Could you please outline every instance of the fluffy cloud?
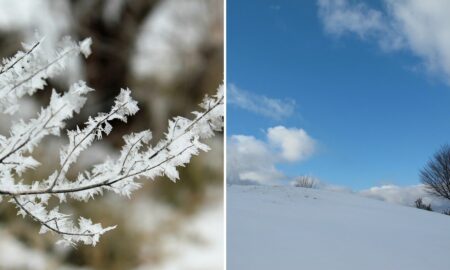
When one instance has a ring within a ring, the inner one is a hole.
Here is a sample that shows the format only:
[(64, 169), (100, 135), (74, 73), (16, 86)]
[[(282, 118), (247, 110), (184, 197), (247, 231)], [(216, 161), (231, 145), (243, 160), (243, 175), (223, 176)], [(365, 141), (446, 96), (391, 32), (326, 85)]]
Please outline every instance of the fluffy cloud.
[(283, 178), (283, 174), (275, 168), (275, 159), (270, 150), (265, 142), (259, 140), (252, 136), (234, 135), (228, 140), (227, 149), (227, 181), (230, 183), (257, 183), (266, 184), (273, 183)]
[(369, 189), (365, 190), (359, 192), (360, 195), (393, 203), (408, 206), (414, 206), (415, 202), (418, 198), (422, 198), (424, 203), (432, 205), (433, 210), (440, 211), (446, 210), (450, 209), (450, 202), (436, 197), (431, 195), (426, 192), (424, 185), (416, 185), (404, 187), (401, 187), (393, 185), (385, 185), (378, 187), (373, 187)]
[(311, 156), (315, 150), (315, 142), (303, 129), (289, 128), (278, 126), (273, 128), (269, 128), (266, 134), (268, 138), (264, 141), (251, 136), (239, 135), (234, 135), (229, 138), (227, 146), (227, 181), (230, 183), (248, 183), (273, 184), (287, 177), (275, 167), (276, 164), (287, 162), (301, 161)]
[(383, 16), (381, 12), (369, 8), (362, 3), (350, 5), (346, 0), (318, 0), (319, 8), (319, 14), (323, 21), (325, 29), (328, 33), (339, 35), (347, 33), (355, 33), (362, 38), (366, 37), (368, 34), (379, 31), (381, 32), (385, 30), (384, 27)]
[(323, 22), (325, 30), (331, 34), (339, 36), (344, 34), (353, 33), (366, 40), (373, 39), (385, 50), (397, 50), (401, 49), (409, 51), (422, 60), (424, 65), (428, 71), (443, 77), (446, 82), (450, 85), (450, 32), (447, 28), (450, 24), (450, 0), (432, 0), (428, 1), (418, 0), (398, 0), (390, 1), (384, 0), (384, 11), (373, 9), (361, 2), (356, 3), (345, 0), (318, 0), (319, 15)]
[(277, 99), (269, 98), (265, 96), (256, 94), (240, 89), (231, 83), (227, 89), (228, 98), (227, 101), (230, 104), (263, 116), (278, 120), (291, 116), (294, 112), (295, 108), (295, 101), (291, 99)]
[(291, 128), (290, 129), (283, 126), (276, 126), (268, 129), (267, 136), (270, 143), (280, 148), (281, 150), (281, 156), (284, 160), (292, 162), (306, 159), (314, 153), (316, 146), (315, 140), (312, 139), (303, 129)]

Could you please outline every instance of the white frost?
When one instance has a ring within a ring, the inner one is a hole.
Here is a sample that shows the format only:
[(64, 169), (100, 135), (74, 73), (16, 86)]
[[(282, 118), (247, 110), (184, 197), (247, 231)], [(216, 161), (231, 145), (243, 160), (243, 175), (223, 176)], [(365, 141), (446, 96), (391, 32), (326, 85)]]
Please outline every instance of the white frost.
[[(223, 86), (219, 88), (215, 96), (205, 98), (200, 105), (201, 111), (195, 111), (193, 119), (178, 117), (168, 121), (168, 129), (163, 139), (154, 145), (150, 144), (151, 132), (147, 130), (124, 136), (124, 145), (117, 159), (107, 158), (89, 170), (79, 173), (77, 179), (68, 179), (66, 175), (70, 168), (78, 159), (81, 153), (92, 145), (96, 140), (100, 140), (112, 132), (111, 120), (125, 121), (139, 110), (137, 103), (132, 97), (130, 89), (122, 89), (110, 111), (88, 119), (84, 126), (67, 131), (69, 141), (60, 151), (60, 162), (50, 176), (42, 180), (35, 179), (31, 184), (26, 184), (21, 177), (23, 172), (36, 168), (40, 163), (31, 156), (36, 146), (48, 135), (60, 136), (65, 126), (65, 121), (73, 117), (73, 113), (79, 113), (86, 101), (88, 93), (94, 90), (87, 86), (85, 82), (80, 81), (72, 85), (66, 93), (60, 94), (53, 90), (49, 106), (42, 108), (36, 117), (26, 121), (20, 120), (12, 125), (9, 136), (0, 135), (0, 195), (18, 208), (18, 215), (25, 217), (29, 216), (41, 225), (40, 233), (52, 232), (58, 234), (62, 243), (72, 245), (79, 243), (96, 246), (101, 235), (116, 227), (112, 226), (105, 228), (87, 218), (81, 217), (75, 223), (68, 214), (61, 213), (58, 206), (50, 209), (47, 203), (53, 195), (63, 204), (69, 199), (87, 201), (109, 191), (128, 197), (142, 185), (136, 179), (142, 178), (153, 179), (158, 176), (165, 176), (174, 182), (180, 178), (176, 167), (188, 164), (193, 156), (210, 149), (201, 140), (212, 136), (223, 128), (224, 95)], [(86, 57), (91, 53), (90, 47), (92, 42), (90, 38), (76, 44), (68, 38), (63, 38), (55, 52), (49, 54), (40, 48), (45, 39), (41, 39), (30, 45), (24, 45), (25, 50), (9, 59), (5, 59), (0, 67), (0, 113), (11, 113), (17, 112), (19, 99), (25, 95), (32, 95), (46, 85), (46, 80), (62, 72), (69, 58), (82, 54)]]

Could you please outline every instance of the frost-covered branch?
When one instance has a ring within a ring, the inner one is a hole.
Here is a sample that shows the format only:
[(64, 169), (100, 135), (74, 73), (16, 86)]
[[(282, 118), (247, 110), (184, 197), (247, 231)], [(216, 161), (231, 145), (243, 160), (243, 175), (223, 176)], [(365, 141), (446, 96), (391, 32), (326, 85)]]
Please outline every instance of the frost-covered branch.
[(46, 84), (46, 80), (59, 74), (63, 71), (67, 63), (67, 59), (81, 53), (87, 58), (91, 52), (90, 47), (92, 40), (89, 38), (77, 44), (69, 38), (64, 38), (57, 47), (56, 51), (50, 54), (41, 48), (43, 38), (32, 45), (23, 44), (26, 52), (21, 51), (17, 52), (16, 55), (11, 58), (3, 60), (3, 64), (0, 75), (0, 111), (12, 114), (18, 110), (18, 99), (26, 94), (31, 95), (37, 91), (43, 89)]
[[(111, 120), (125, 121), (139, 110), (136, 101), (132, 98), (130, 89), (122, 89), (110, 111), (88, 119), (83, 128), (77, 127), (67, 132), (69, 143), (60, 150), (60, 164), (49, 177), (26, 184), (21, 178), (23, 171), (36, 168), (40, 163), (31, 156), (34, 149), (46, 135), (60, 136), (65, 121), (69, 119), (82, 108), (91, 89), (83, 82), (77, 82), (63, 96), (53, 91), (49, 105), (41, 110), (37, 117), (27, 121), (20, 121), (13, 124), (9, 138), (0, 134), (0, 196), (10, 197), (9, 201), (17, 206), (19, 215), (30, 217), (41, 224), (41, 234), (50, 231), (61, 236), (61, 241), (71, 244), (81, 243), (94, 245), (99, 241), (99, 236), (115, 227), (104, 228), (99, 224), (93, 224), (91, 220), (81, 217), (76, 226), (69, 216), (60, 212), (58, 207), (49, 210), (48, 201), (55, 196), (61, 204), (70, 199), (82, 201), (86, 201), (106, 191), (110, 191), (129, 197), (134, 190), (138, 189), (141, 185), (137, 180), (141, 178), (154, 179), (159, 176), (166, 176), (173, 181), (179, 179), (177, 167), (188, 164), (192, 156), (210, 149), (201, 140), (212, 136), (223, 127), (224, 86), (219, 87), (216, 95), (204, 99), (200, 106), (202, 110), (193, 112), (194, 118), (177, 117), (169, 121), (168, 128), (163, 139), (154, 146), (150, 143), (152, 136), (150, 131), (146, 130), (124, 136), (124, 144), (118, 158), (114, 160), (109, 158), (89, 170), (79, 173), (77, 179), (68, 179), (66, 175), (81, 153), (90, 147), (95, 140), (100, 140), (112, 131)], [(82, 53), (87, 57), (90, 52), (90, 38), (77, 44), (66, 38), (57, 51), (49, 57), (40, 49), (41, 40), (30, 46), (25, 46), (26, 51), (17, 53), (13, 58), (5, 60), (0, 70), (0, 111), (7, 113), (14, 113), (19, 98), (26, 94), (32, 95), (36, 90), (43, 88), (46, 79), (62, 71), (67, 58)]]

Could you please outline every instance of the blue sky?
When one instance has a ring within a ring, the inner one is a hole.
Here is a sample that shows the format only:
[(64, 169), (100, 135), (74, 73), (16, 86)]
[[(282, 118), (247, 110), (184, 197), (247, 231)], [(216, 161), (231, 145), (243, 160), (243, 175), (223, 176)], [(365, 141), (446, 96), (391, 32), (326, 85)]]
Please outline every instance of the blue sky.
[[(279, 159), (272, 161), (276, 170), (288, 178), (306, 174), (314, 175), (325, 182), (358, 190), (385, 184), (405, 186), (419, 183), (418, 172), (439, 146), (450, 141), (450, 91), (446, 58), (436, 56), (447, 55), (443, 45), (420, 42), (422, 37), (408, 31), (408, 20), (395, 13), (395, 8), (369, 1), (357, 1), (359, 5), (343, 2), (339, 5), (330, 4), (327, 0), (320, 1), (321, 15), (317, 1), (305, 1), (234, 0), (227, 3), (227, 82), (256, 103), (263, 98), (284, 104), (293, 110), (282, 116), (272, 116), (234, 104), (228, 105), (227, 130), (229, 139), (234, 135), (251, 136), (275, 153), (281, 146), (268, 139), (268, 129), (279, 126), (289, 129), (303, 129), (315, 142), (314, 151), (305, 158), (294, 160)], [(371, 25), (357, 24), (360, 18), (373, 18)], [(394, 28), (383, 22), (390, 21), (407, 25)], [(335, 12), (341, 12), (346, 16), (337, 16)], [(419, 7), (406, 6), (412, 10)], [(350, 22), (344, 18), (353, 18)]]

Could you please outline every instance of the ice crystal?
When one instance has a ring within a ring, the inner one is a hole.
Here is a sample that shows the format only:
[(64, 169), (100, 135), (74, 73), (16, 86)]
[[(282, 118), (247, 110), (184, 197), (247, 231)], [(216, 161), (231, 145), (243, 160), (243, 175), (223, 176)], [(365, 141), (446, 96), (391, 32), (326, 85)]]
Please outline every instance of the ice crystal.
[[(18, 215), (32, 218), (41, 225), (40, 233), (53, 232), (60, 236), (59, 242), (72, 245), (79, 243), (96, 246), (101, 235), (116, 227), (112, 226), (104, 228), (99, 224), (94, 224), (89, 218), (80, 217), (76, 223), (66, 214), (60, 212), (59, 207), (49, 209), (48, 202), (51, 197), (59, 199), (60, 204), (67, 203), (71, 200), (88, 201), (108, 191), (128, 197), (142, 185), (137, 179), (153, 179), (158, 176), (165, 176), (174, 182), (180, 178), (176, 167), (186, 165), (193, 155), (198, 155), (200, 151), (208, 151), (209, 147), (201, 141), (212, 136), (223, 128), (224, 94), (223, 86), (219, 87), (216, 95), (204, 99), (200, 106), (202, 110), (193, 112), (194, 118), (177, 117), (168, 121), (168, 129), (163, 139), (154, 145), (151, 144), (152, 135), (149, 129), (124, 136), (124, 144), (116, 160), (108, 159), (86, 171), (79, 173), (77, 179), (68, 179), (66, 175), (71, 166), (76, 162), (80, 154), (92, 145), (96, 140), (100, 140), (112, 131), (111, 120), (125, 121), (139, 110), (137, 103), (133, 98), (129, 89), (122, 89), (110, 111), (88, 119), (84, 126), (67, 131), (68, 143), (60, 151), (60, 162), (52, 174), (45, 179), (35, 180), (30, 184), (24, 184), (22, 174), (27, 170), (34, 169), (40, 164), (31, 155), (36, 146), (48, 135), (60, 136), (65, 126), (65, 122), (79, 112), (85, 103), (89, 92), (94, 91), (81, 81), (72, 85), (66, 93), (60, 94), (53, 90), (49, 105), (41, 110), (35, 118), (25, 121), (21, 120), (13, 124), (9, 136), (0, 135), (0, 200), (5, 197), (18, 208)], [(62, 72), (69, 58), (81, 54), (87, 57), (91, 54), (91, 38), (77, 43), (65, 37), (54, 52), (50, 54), (41, 49), (43, 38), (30, 45), (24, 44), (24, 51), (19, 51), (11, 58), (3, 60), (3, 64), (0, 68), (0, 113), (14, 114), (17, 110), (19, 99), (25, 95), (32, 95), (38, 90), (42, 90), (48, 79)]]

